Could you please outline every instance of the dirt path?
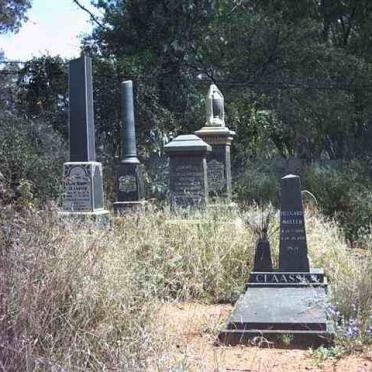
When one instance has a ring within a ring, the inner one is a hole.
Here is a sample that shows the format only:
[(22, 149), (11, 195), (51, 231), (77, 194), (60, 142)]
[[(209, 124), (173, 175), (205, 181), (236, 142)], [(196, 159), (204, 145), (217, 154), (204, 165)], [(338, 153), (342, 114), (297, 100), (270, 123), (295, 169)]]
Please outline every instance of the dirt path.
[(372, 372), (372, 349), (360, 354), (346, 356), (338, 360), (329, 359), (318, 366), (308, 350), (286, 349), (277, 349), (270, 347), (245, 346), (223, 347), (214, 345), (216, 330), (223, 324), (233, 307), (229, 305), (206, 305), (190, 303), (181, 303), (179, 304), (166, 304), (161, 307), (156, 322), (160, 331), (159, 335), (168, 346), (161, 359), (161, 365), (155, 366), (153, 370), (166, 370), (172, 366), (172, 371), (240, 371), (261, 372), (265, 371), (292, 372), (302, 371)]

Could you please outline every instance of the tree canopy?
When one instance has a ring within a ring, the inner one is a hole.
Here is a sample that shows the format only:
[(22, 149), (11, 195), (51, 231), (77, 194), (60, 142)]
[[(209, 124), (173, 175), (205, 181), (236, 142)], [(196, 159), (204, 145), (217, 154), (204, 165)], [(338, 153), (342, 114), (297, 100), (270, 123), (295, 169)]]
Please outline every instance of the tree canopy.
[(26, 18), (26, 11), (30, 8), (31, 4), (31, 0), (0, 0), (0, 33), (13, 32), (17, 32), (21, 24)]

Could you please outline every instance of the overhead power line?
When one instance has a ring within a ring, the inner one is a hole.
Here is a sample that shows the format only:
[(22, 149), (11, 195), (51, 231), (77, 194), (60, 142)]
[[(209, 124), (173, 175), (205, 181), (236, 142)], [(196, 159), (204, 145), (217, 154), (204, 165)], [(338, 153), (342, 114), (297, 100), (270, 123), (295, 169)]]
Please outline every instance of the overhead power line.
[[(216, 79), (216, 84), (227, 87), (246, 88), (256, 88), (279, 89), (305, 89), (328, 90), (372, 90), (372, 84), (361, 84), (345, 82), (324, 82), (304, 80), (280, 81), (259, 81), (261, 80), (253, 81), (231, 80), (225, 79)], [(126, 76), (127, 79), (131, 79), (135, 81), (144, 81), (142, 82), (151, 81), (162, 82), (182, 80), (197, 83), (203, 84), (212, 82), (208, 79), (188, 78), (163, 77), (161, 78), (154, 77), (153, 75), (143, 76)], [(0, 64), (9, 65), (25, 64), (30, 61), (10, 60), (0, 60)], [(0, 69), (0, 75), (15, 75), (19, 74), (19, 70), (9, 70), (5, 68)], [(63, 64), (67, 65), (68, 61)]]

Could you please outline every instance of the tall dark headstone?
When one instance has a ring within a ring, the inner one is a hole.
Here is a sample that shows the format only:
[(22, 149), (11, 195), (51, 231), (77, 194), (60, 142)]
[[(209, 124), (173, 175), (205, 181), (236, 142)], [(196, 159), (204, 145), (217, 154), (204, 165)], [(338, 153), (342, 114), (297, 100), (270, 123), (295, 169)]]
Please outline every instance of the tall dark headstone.
[(280, 237), (279, 260), (279, 270), (286, 272), (292, 271), (297, 272), (309, 272), (309, 265), (305, 227), (304, 213), (303, 208), (302, 201), (300, 180), (299, 176), (293, 175), (287, 175), (281, 179), (281, 199), (280, 222)]
[(170, 159), (169, 184), (169, 197), (172, 208), (181, 207), (205, 208), (208, 203), (208, 190), (207, 167), (206, 159), (207, 153), (211, 150), (210, 146), (195, 135), (180, 135), (164, 147)]
[(83, 162), (96, 161), (94, 120), (93, 103), (92, 63), (91, 58), (84, 56), (69, 62), (69, 134), (70, 156), (70, 162)]
[(91, 58), (84, 56), (69, 62), (69, 129), (70, 161), (64, 164), (64, 185), (63, 210), (62, 215), (84, 217), (89, 216), (107, 219), (108, 211), (104, 210), (104, 205), (102, 171), (102, 164), (96, 161), (94, 124), (93, 101), (92, 70)]
[(230, 151), (231, 145), (235, 132), (231, 131), (225, 126), (224, 103), (224, 97), (216, 85), (212, 84), (206, 98), (206, 122), (204, 127), (194, 133), (212, 147), (212, 151), (207, 155), (208, 173), (209, 195), (212, 199), (216, 197), (230, 199), (232, 190), (231, 177), (231, 166)]
[(141, 170), (141, 165), (137, 155), (134, 112), (133, 84), (131, 80), (122, 82), (122, 100), (121, 104), (122, 110), (122, 127), (121, 131), (122, 149), (122, 158), (119, 166), (117, 182), (117, 200), (114, 204), (114, 209), (117, 214), (122, 214), (128, 211), (138, 211), (143, 209), (145, 201), (144, 196), (143, 176)]
[[(261, 262), (255, 262), (255, 270), (251, 272), (246, 287), (246, 291), (238, 300), (225, 328), (220, 332), (219, 337), (220, 342), (231, 345), (250, 342), (254, 338), (260, 337), (280, 344), (285, 336), (291, 336), (292, 343), (307, 346), (329, 345), (333, 343), (334, 331), (332, 323), (327, 319), (326, 307), (327, 297), (327, 281), (323, 270), (318, 268), (309, 268), (307, 252), (304, 217), (302, 203), (299, 176), (287, 175), (281, 179), (280, 251), (279, 270), (270, 271), (270, 263), (263, 265), (269, 268), (265, 270)], [(262, 253), (268, 250), (262, 249)]]

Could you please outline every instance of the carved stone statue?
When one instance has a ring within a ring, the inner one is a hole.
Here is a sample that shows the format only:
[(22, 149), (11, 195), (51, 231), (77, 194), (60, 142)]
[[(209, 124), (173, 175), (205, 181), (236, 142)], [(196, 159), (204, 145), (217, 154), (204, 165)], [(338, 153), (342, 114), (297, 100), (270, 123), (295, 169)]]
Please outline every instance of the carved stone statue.
[(206, 101), (206, 127), (225, 127), (224, 114), (224, 98), (221, 92), (216, 85), (212, 84), (209, 89)]

